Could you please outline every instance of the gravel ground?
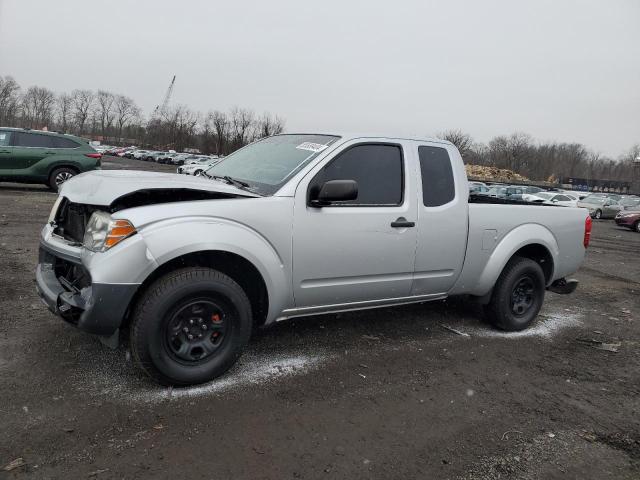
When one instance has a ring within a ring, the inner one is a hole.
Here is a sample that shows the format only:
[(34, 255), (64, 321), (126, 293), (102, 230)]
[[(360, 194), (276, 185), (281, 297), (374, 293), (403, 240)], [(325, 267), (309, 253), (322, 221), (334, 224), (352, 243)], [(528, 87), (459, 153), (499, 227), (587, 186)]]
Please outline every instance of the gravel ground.
[[(540, 320), (530, 330), (516, 335), (497, 332), (481, 321), (477, 307), (466, 299), (293, 320), (257, 333), (239, 364), (217, 382), (191, 389), (164, 389), (152, 383), (135, 368), (125, 347), (112, 351), (48, 313), (35, 293), (33, 270), (37, 260), (38, 234), (56, 197), (43, 187), (0, 183), (0, 433), (0, 466), (24, 464), (0, 473), (0, 478), (217, 478), (252, 479), (379, 478), (524, 479), (553, 478), (640, 479), (640, 299), (640, 235), (616, 228), (612, 221), (595, 222), (592, 245), (583, 268), (575, 275), (582, 283), (573, 296), (548, 295)], [(138, 168), (174, 171), (172, 167), (107, 157), (104, 168)], [(616, 353), (600, 349), (591, 340), (615, 345)], [(462, 337), (444, 328), (443, 324), (468, 334)]]

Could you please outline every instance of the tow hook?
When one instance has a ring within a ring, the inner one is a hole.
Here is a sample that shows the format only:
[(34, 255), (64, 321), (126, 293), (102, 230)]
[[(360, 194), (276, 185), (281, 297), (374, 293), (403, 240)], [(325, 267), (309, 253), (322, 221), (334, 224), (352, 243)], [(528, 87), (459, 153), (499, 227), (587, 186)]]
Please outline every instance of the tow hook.
[(578, 281), (574, 279), (568, 279), (562, 278), (553, 282), (547, 289), (548, 290), (560, 294), (569, 294), (573, 293), (576, 289), (578, 285)]

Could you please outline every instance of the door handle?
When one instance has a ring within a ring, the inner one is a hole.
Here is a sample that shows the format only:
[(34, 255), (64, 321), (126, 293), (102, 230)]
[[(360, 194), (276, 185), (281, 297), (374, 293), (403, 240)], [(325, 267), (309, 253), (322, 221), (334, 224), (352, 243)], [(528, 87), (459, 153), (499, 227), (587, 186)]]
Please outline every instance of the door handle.
[(406, 228), (413, 227), (415, 226), (415, 222), (408, 221), (403, 217), (399, 217), (398, 219), (391, 223), (391, 227), (396, 228)]

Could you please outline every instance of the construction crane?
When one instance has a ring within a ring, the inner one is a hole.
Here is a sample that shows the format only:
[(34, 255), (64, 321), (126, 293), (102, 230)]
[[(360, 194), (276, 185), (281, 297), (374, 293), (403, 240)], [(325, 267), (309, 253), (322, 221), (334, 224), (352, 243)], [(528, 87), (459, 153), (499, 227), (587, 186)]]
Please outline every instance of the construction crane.
[(167, 90), (164, 98), (162, 104), (156, 106), (152, 115), (152, 119), (156, 119), (160, 116), (166, 112), (173, 90), (176, 78), (176, 76), (174, 75)]

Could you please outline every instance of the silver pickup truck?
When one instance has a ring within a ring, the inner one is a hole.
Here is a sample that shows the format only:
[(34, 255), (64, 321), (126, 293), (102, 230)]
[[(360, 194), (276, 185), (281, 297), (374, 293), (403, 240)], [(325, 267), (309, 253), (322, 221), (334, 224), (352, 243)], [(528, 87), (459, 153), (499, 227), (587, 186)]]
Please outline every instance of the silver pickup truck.
[(105, 343), (117, 346), (120, 330), (129, 329), (130, 348), (138, 365), (161, 384), (186, 385), (209, 381), (228, 370), (242, 353), (254, 328), (294, 317), (428, 301), (466, 293), (479, 299), (495, 327), (511, 331), (524, 329), (536, 318), (547, 290), (570, 294), (576, 287), (575, 281), (564, 279), (579, 268), (589, 241), (591, 220), (585, 209), (533, 205), (469, 196), (465, 169), (457, 148), (445, 141), (348, 135), (291, 134), (269, 137), (242, 148), (207, 170), (202, 177), (131, 171), (100, 171), (81, 174), (64, 184), (41, 236), (40, 254), (36, 274), (38, 292), (52, 312), (83, 330), (101, 336)]

